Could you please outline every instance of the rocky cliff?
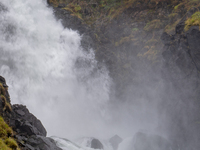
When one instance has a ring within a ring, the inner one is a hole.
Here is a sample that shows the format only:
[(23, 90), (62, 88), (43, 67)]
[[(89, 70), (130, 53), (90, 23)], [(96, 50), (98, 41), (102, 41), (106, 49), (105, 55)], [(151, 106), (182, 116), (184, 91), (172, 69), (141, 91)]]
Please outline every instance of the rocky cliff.
[[(61, 150), (61, 149), (57, 147), (53, 139), (46, 137), (47, 132), (46, 131), (40, 120), (37, 119), (34, 115), (30, 113), (26, 106), (20, 105), (11, 105), (8, 90), (8, 86), (6, 85), (6, 81), (1, 75), (0, 78), (0, 87), (1, 91), (0, 104), (0, 114), (4, 119), (9, 126), (11, 127), (14, 132), (10, 135), (7, 136), (9, 137), (13, 137), (11, 138), (18, 142), (14, 145), (13, 143), (11, 146), (7, 144), (5, 138), (1, 136), (0, 137), (9, 147), (8, 150), (9, 150), (9, 148), (14, 149), (19, 148), (22, 150)], [(0, 149), (4, 149), (7, 150), (2, 143), (0, 145)], [(0, 130), (0, 135), (4, 134), (3, 130)], [(1, 125), (3, 121), (4, 120), (0, 120)]]
[[(200, 128), (199, 123), (200, 119), (198, 114), (200, 113), (199, 90), (200, 90), (199, 83), (199, 43), (200, 33), (199, 29), (200, 23), (200, 11), (199, 13), (200, 4), (199, 0), (144, 0), (103, 0), (99, 1), (93, 0), (85, 0), (81, 1), (77, 0), (48, 0), (48, 5), (54, 9), (54, 13), (57, 19), (61, 20), (64, 26), (79, 31), (83, 36), (82, 44), (85, 48), (92, 47), (95, 51), (99, 64), (104, 63), (108, 68), (115, 84), (116, 96), (122, 101), (139, 101), (138, 96), (147, 99), (146, 103), (157, 103), (160, 114), (161, 122), (158, 128), (166, 131), (169, 138), (177, 149), (185, 150), (192, 149), (197, 149), (200, 147), (199, 143), (200, 137), (198, 132)], [(158, 101), (149, 89), (153, 89), (160, 92), (156, 94), (159, 100)], [(126, 93), (133, 93), (132, 95)]]

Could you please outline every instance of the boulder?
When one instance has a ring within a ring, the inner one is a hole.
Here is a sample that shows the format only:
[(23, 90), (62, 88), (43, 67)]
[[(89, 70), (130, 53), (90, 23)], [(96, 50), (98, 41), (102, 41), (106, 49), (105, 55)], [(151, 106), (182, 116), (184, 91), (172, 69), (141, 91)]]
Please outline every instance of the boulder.
[[(22, 149), (33, 150), (63, 150), (59, 148), (56, 145), (55, 141), (52, 139), (51, 138), (38, 135), (33, 135), (27, 138), (23, 136), (17, 136), (18, 141), (20, 141), (21, 147), (25, 147)], [(25, 144), (24, 142), (25, 140)]]
[(113, 148), (113, 150), (117, 150), (118, 149), (118, 145), (122, 142), (122, 138), (117, 135), (113, 136), (113, 137), (109, 139), (109, 141), (111, 144)]
[(91, 148), (96, 149), (104, 149), (103, 144), (97, 139), (93, 138), (91, 141)]
[(14, 128), (13, 129), (20, 133), (22, 135), (28, 135), (26, 136), (37, 135), (46, 136), (47, 133), (46, 130), (42, 124), (40, 120), (39, 120), (32, 114), (29, 111), (26, 107), (27, 106), (19, 105), (13, 105), (12, 110), (13, 110), (11, 114), (10, 122), (10, 126)]

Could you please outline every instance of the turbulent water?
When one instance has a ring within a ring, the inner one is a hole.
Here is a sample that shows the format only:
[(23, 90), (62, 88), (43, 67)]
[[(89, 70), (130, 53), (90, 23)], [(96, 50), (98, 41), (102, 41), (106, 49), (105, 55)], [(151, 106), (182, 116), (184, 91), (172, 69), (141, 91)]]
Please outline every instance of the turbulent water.
[[(0, 75), (5, 77), (9, 86), (9, 90), (11, 97), (11, 102), (26, 105), (30, 111), (40, 119), (47, 130), (49, 136), (54, 135), (70, 139), (74, 139), (80, 137), (89, 137), (108, 138), (116, 134), (123, 136), (131, 136), (137, 131), (141, 129), (149, 129), (150, 131), (155, 128), (156, 120), (156, 111), (149, 106), (140, 104), (143, 106), (137, 108), (137, 104), (129, 103), (115, 103), (111, 105), (110, 98), (110, 93), (112, 85), (112, 81), (108, 71), (104, 65), (99, 65), (95, 59), (95, 55), (92, 49), (84, 50), (81, 47), (81, 36), (75, 31), (68, 29), (64, 29), (60, 22), (55, 19), (52, 10), (47, 7), (46, 0), (0, 0), (0, 67)], [(140, 103), (144, 102), (141, 97)], [(66, 142), (61, 139), (61, 143)], [(107, 150), (111, 149), (108, 145)], [(106, 147), (106, 142), (103, 146)]]
[(47, 7), (46, 1), (36, 0), (35, 1), (29, 0), (1, 0), (0, 2), (5, 6), (0, 13), (0, 56), (0, 74), (5, 77), (9, 86), (9, 90), (11, 97), (11, 102), (25, 104), (31, 112), (39, 118), (43, 123), (48, 132), (48, 135), (53, 135), (66, 136), (71, 138), (86, 135), (90, 136), (96, 132), (102, 133), (98, 127), (98, 125), (104, 126), (97, 118), (103, 117), (104, 113), (104, 108), (109, 99), (109, 92), (111, 81), (108, 75), (108, 72), (104, 66), (97, 70), (97, 63), (94, 58), (93, 50), (83, 51), (80, 45), (81, 36), (75, 31), (63, 28), (60, 22), (56, 21), (53, 15), (53, 11)]

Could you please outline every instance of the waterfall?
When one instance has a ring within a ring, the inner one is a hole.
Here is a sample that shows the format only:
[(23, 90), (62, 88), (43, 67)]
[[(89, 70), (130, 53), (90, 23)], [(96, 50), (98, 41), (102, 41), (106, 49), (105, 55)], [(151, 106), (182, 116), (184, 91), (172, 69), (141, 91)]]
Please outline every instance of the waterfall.
[(106, 134), (103, 131), (105, 124), (102, 120), (106, 119), (106, 108), (109, 101), (109, 95), (110, 87), (112, 82), (105, 66), (98, 66), (93, 50), (89, 49), (85, 52), (81, 47), (81, 36), (75, 31), (68, 29), (64, 29), (60, 22), (55, 20), (52, 10), (47, 7), (46, 0), (0, 0), (0, 75), (5, 77), (9, 86), (9, 90), (11, 97), (11, 102), (26, 105), (30, 111), (40, 119), (47, 130), (49, 136), (54, 135), (63, 137), (72, 138), (83, 136), (92, 136), (96, 134), (100, 136)]

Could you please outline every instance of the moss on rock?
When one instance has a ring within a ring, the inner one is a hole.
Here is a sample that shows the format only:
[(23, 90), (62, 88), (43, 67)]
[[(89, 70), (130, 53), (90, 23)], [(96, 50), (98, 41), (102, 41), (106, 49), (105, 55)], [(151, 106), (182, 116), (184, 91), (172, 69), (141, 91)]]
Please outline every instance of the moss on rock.
[(189, 18), (185, 21), (185, 27), (184, 29), (185, 31), (190, 30), (188, 29), (192, 26), (199, 26), (200, 28), (200, 11), (199, 11), (195, 13)]
[(13, 130), (9, 127), (1, 116), (0, 117), (0, 149), (3, 150), (20, 150), (16, 141), (14, 141), (16, 140), (10, 137), (13, 136)]

